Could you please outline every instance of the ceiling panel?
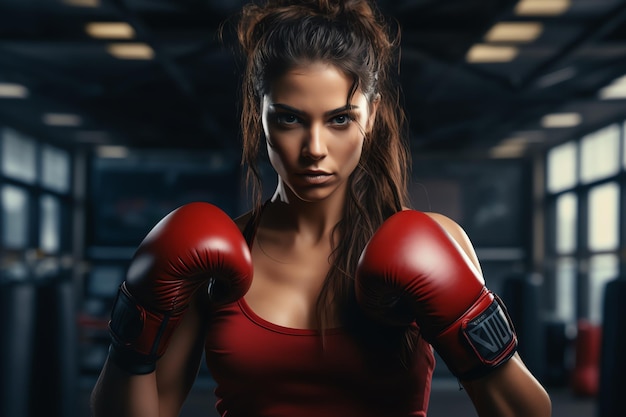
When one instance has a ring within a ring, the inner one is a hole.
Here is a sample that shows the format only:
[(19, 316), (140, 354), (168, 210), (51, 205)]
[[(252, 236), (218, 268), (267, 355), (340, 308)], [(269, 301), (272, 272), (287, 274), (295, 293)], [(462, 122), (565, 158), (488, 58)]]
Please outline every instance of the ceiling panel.
[[(0, 0), (0, 83), (23, 86), (29, 93), (20, 98), (0, 97), (0, 122), (64, 146), (91, 146), (109, 143), (134, 147), (206, 149), (238, 152), (238, 103), (239, 69), (229, 45), (220, 44), (217, 34), (219, 25), (239, 10), (244, 0)], [(597, 91), (626, 72), (626, 0), (571, 0), (563, 14), (549, 16), (516, 14), (522, 1), (508, 0), (382, 0), (377, 3), (384, 12), (397, 20), (402, 29), (400, 79), (411, 125), (411, 144), (416, 154), (441, 153), (487, 156), (493, 146), (512, 136), (524, 134), (534, 139), (523, 157), (626, 116), (626, 99), (601, 100)], [(541, 36), (530, 42), (490, 42), (484, 37), (494, 25), (504, 22), (534, 22), (542, 24)], [(86, 34), (86, 24), (93, 22), (125, 22), (134, 30), (135, 38), (126, 40), (94, 39)], [(518, 48), (511, 61), (494, 63), (470, 63), (467, 59), (469, 49), (478, 44)], [(558, 111), (579, 112), (582, 123), (574, 127), (549, 130), (539, 125), (542, 115)], [(109, 50), (112, 43), (141, 44), (149, 53), (149, 59), (116, 59)], [(75, 114), (82, 121), (76, 126), (49, 126), (44, 123), (46, 113)]]

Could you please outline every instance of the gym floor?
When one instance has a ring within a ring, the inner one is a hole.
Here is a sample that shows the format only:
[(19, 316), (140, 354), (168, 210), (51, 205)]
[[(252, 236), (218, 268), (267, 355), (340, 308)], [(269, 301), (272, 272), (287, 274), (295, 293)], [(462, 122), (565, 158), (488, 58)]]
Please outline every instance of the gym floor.
[[(433, 382), (428, 417), (476, 417), (471, 403), (464, 391), (460, 390), (455, 380), (435, 379)], [(596, 405), (594, 398), (579, 398), (574, 396), (569, 389), (561, 387), (555, 388), (547, 387), (552, 400), (553, 412), (553, 417), (596, 417)], [(199, 379), (192, 390), (179, 417), (218, 417), (213, 406), (214, 398), (212, 393), (214, 387), (211, 379)], [(95, 381), (88, 379), (81, 382), (81, 392), (78, 417), (86, 417), (90, 415), (88, 404), (89, 393)]]

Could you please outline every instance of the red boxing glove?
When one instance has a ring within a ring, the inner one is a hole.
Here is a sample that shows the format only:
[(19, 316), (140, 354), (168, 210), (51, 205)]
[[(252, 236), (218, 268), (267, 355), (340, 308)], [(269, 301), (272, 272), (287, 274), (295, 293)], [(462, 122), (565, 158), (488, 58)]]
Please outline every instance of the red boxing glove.
[(175, 210), (162, 219), (148, 234), (139, 246), (131, 262), (125, 281), (121, 286), (113, 306), (109, 326), (112, 339), (110, 357), (118, 366), (133, 374), (146, 374), (155, 370), (157, 360), (166, 350), (170, 337), (179, 323), (195, 292), (203, 285), (207, 285), (211, 301), (217, 304), (232, 302), (243, 296), (250, 287), (253, 271), (248, 245), (237, 226), (230, 217), (218, 208), (208, 203), (197, 202), (185, 205)]
[(464, 251), (446, 232), (439, 224), (424, 213), (412, 210), (407, 210), (395, 214), (385, 221), (366, 246), (360, 258), (356, 273), (356, 297), (364, 311), (373, 318), (394, 325), (406, 325), (416, 320), (425, 339), (432, 344), (454, 375), (461, 379), (472, 379), (480, 377), (508, 360), (517, 350), (517, 340), (512, 323), (501, 300), (486, 287), (482, 277)]

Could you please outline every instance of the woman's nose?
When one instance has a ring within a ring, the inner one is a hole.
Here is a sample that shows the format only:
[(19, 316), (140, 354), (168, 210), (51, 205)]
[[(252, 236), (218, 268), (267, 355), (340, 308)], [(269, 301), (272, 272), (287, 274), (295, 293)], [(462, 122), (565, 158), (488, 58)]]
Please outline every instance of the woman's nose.
[(327, 148), (324, 135), (324, 131), (322, 127), (316, 125), (312, 125), (308, 131), (307, 137), (305, 138), (302, 151), (304, 156), (313, 159), (317, 160), (322, 158), (327, 155)]

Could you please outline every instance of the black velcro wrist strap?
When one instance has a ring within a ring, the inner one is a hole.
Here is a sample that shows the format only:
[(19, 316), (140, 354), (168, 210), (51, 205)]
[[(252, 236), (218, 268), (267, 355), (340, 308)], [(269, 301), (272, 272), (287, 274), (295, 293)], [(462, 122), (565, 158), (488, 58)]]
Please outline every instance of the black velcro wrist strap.
[(491, 305), (479, 315), (462, 324), (462, 330), (466, 339), (477, 355), (485, 364), (491, 364), (499, 362), (510, 348), (512, 343), (515, 343), (515, 335), (511, 324), (504, 310), (500, 305), (498, 298), (495, 298)]
[(111, 337), (111, 345), (109, 351), (109, 356), (112, 361), (122, 369), (132, 374), (146, 374), (154, 371), (156, 366), (156, 361), (158, 358), (153, 349), (149, 352), (138, 352), (133, 344), (142, 334), (146, 318), (146, 311), (140, 306), (139, 306), (126, 289), (124, 284), (121, 285), (113, 305), (111, 313), (111, 319), (109, 323), (109, 329)]
[(517, 339), (513, 324), (504, 305), (498, 296), (493, 294), (494, 299), (488, 307), (478, 315), (462, 324), (462, 332), (468, 344), (475, 353), (476, 357), (482, 365), (463, 375), (462, 379), (475, 379), (483, 376), (510, 359), (517, 350)]
[(466, 311), (462, 317), (432, 339), (432, 344), (455, 376), (463, 380), (475, 379), (484, 376), (510, 359), (515, 353), (517, 349), (517, 339), (513, 325), (507, 313), (504, 305), (497, 296), (486, 289), (481, 294), (474, 304)]
[(127, 291), (124, 282), (120, 287), (111, 311), (111, 319), (109, 323), (109, 327), (112, 337), (119, 343), (123, 345), (129, 344), (141, 335), (145, 321), (145, 311), (137, 303)]

